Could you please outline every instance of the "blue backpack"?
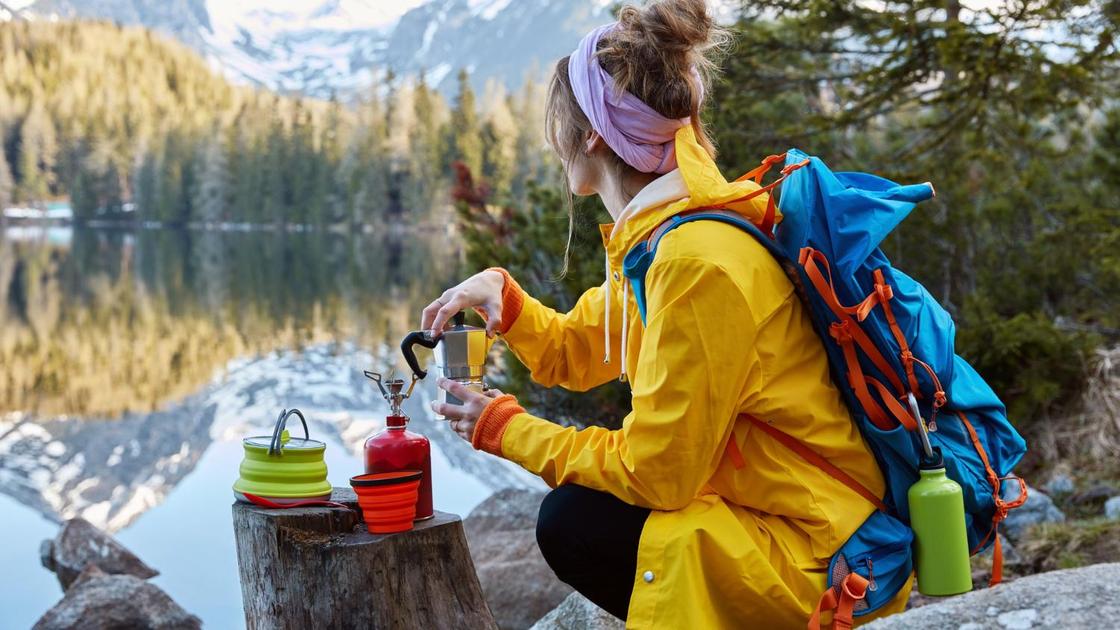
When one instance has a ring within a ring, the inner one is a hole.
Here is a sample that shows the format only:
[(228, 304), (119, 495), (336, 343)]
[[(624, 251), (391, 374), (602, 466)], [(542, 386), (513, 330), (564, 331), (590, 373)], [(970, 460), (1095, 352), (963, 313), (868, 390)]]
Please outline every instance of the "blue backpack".
[[(954, 351), (955, 327), (951, 317), (922, 285), (892, 266), (878, 245), (910, 212), (916, 204), (935, 195), (931, 184), (904, 186), (867, 173), (831, 172), (820, 159), (791, 148), (787, 153), (766, 158), (761, 166), (740, 178), (760, 182), (771, 166), (785, 159), (780, 178), (746, 198), (769, 192), (781, 183), (782, 222), (774, 230), (775, 204), (772, 193), (764, 219), (756, 225), (737, 213), (714, 207), (683, 212), (662, 224), (625, 256), (623, 270), (632, 287), (644, 324), (646, 316), (644, 277), (665, 234), (689, 221), (712, 220), (731, 224), (750, 234), (774, 256), (793, 281), (826, 348), (835, 381), (881, 469), (887, 485), (886, 496), (880, 498), (788, 434), (748, 416), (757, 427), (864, 496), (878, 508), (832, 558), (827, 588), (809, 624), (815, 628), (823, 611), (831, 610), (837, 623), (874, 612), (891, 601), (911, 576), (913, 533), (909, 526), (908, 488), (918, 480), (922, 447), (918, 423), (924, 422), (931, 445), (941, 450), (948, 475), (963, 488), (967, 531), (973, 555), (994, 545), (992, 584), (999, 583), (1003, 564), (997, 528), (1009, 511), (1026, 501), (1026, 485), (1010, 473), (1027, 449), (1024, 441), (1007, 419), (1005, 407), (987, 383)], [(1019, 487), (1000, 490), (1008, 480)]]

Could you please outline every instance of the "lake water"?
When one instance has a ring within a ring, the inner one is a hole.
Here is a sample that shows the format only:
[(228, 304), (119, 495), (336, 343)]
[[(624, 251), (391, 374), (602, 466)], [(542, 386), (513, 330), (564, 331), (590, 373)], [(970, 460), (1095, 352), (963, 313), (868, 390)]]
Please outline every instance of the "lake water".
[[(27, 628), (63, 595), (56, 579), (38, 562), (39, 541), (56, 536), (61, 520), (80, 516), (109, 531), (161, 574), (152, 580), (212, 629), (244, 626), (230, 511), (243, 437), (268, 433), (279, 409), (297, 407), (308, 415), (311, 437), (325, 442), (330, 482), (339, 487), (362, 469), (361, 448), (365, 438), (382, 427), (386, 406), (362, 369), (406, 374), (396, 344), (416, 322), (419, 308), (454, 277), (457, 257), (448, 235), (377, 236), (360, 234), (69, 229), (20, 226), (6, 230), (0, 244), (0, 514), (6, 535), (0, 553), (0, 628)], [(435, 508), (464, 515), (498, 488), (540, 486), (540, 482), (507, 462), (478, 452), (426, 411), (434, 390), (425, 382), (404, 408), (413, 419), (410, 427), (432, 439)]]

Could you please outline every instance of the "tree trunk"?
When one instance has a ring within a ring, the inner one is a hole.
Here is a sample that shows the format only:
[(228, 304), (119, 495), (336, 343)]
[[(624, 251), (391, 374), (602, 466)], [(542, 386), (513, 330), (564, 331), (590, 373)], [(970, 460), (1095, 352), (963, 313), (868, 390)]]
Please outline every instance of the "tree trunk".
[(388, 535), (370, 535), (358, 510), (355, 494), (350, 489), (335, 488), (332, 500), (352, 506), (353, 511), (336, 508), (266, 509), (235, 502), (233, 516), (246, 622), (248, 629), (363, 628), (392, 629), (421, 628), (497, 628), (483, 597), (459, 516), (436, 511), (434, 518), (417, 523), (413, 531)]

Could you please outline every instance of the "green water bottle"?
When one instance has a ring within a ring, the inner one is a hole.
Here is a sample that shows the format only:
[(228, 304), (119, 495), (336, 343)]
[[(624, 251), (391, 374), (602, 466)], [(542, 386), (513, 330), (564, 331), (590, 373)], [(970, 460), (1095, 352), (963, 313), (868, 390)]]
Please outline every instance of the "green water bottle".
[(968, 542), (965, 527), (963, 494), (960, 486), (947, 476), (940, 448), (933, 447), (920, 463), (920, 478), (908, 491), (911, 524), (916, 540), (916, 562), (918, 589), (922, 594), (930, 596), (949, 596), (967, 592), (972, 589), (972, 584)]

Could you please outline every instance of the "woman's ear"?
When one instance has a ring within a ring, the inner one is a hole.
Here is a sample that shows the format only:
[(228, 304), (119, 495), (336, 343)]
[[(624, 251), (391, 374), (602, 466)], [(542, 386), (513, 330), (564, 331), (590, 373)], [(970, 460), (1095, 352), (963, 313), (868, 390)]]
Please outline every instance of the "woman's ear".
[(585, 154), (590, 155), (605, 145), (605, 141), (603, 139), (594, 129), (587, 131), (585, 145)]

